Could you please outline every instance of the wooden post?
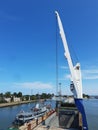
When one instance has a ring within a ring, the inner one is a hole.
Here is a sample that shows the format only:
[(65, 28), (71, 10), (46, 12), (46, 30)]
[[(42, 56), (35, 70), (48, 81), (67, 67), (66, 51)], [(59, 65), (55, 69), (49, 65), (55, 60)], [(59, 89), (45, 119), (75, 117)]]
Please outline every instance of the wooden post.
[(82, 116), (80, 112), (79, 113), (79, 126), (81, 130), (82, 130)]
[(28, 130), (31, 130), (31, 124), (29, 122), (28, 126)]

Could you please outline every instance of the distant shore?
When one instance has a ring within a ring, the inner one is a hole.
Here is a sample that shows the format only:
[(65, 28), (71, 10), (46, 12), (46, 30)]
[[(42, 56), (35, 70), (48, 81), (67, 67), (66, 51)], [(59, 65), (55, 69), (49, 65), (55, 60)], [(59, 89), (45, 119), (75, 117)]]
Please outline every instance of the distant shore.
[(29, 100), (31, 101), (26, 101), (14, 102), (6, 103), (2, 103), (0, 104), (0, 108), (5, 107), (18, 105), (23, 104), (29, 103), (36, 102), (36, 100)]

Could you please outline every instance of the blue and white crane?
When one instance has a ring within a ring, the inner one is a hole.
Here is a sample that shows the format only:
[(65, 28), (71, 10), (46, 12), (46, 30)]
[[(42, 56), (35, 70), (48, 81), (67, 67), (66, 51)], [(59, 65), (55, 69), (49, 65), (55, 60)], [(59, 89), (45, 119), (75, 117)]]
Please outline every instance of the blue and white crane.
[(83, 104), (82, 89), (82, 81), (81, 74), (80, 63), (76, 63), (76, 64), (74, 67), (71, 57), (67, 43), (66, 37), (64, 31), (62, 23), (59, 15), (57, 11), (55, 11), (55, 13), (56, 15), (59, 28), (61, 37), (63, 44), (65, 53), (64, 54), (67, 59), (71, 75), (71, 87), (70, 85), (71, 89), (72, 93), (73, 91), (75, 103), (78, 109), (82, 116), (83, 130), (88, 130), (87, 119), (86, 121), (86, 116)]

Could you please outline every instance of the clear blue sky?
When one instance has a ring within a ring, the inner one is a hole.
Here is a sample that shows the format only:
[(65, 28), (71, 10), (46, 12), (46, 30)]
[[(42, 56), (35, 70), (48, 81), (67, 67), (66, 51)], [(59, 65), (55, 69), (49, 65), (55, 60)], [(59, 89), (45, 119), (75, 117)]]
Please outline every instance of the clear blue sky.
[[(78, 58), (81, 65), (83, 82), (83, 92), (90, 95), (94, 94), (98, 94), (98, 0), (62, 0), (64, 1), (58, 0), (41, 0), (43, 1), (37, 0), (2, 0), (0, 3), (0, 94), (1, 92), (5, 93), (7, 91), (14, 92), (18, 92), (20, 91), (26, 94), (47, 92), (55, 93), (56, 89), (56, 65), (55, 61), (56, 57), (56, 20), (54, 11), (56, 10), (59, 12), (64, 28), (68, 44), (72, 45)], [(61, 40), (59, 40), (59, 50), (58, 55), (59, 63), (59, 80), (62, 84), (62, 90), (63, 94), (72, 94), (69, 89), (70, 79), (68, 78), (70, 73), (66, 59), (64, 57), (64, 51), (63, 46)]]

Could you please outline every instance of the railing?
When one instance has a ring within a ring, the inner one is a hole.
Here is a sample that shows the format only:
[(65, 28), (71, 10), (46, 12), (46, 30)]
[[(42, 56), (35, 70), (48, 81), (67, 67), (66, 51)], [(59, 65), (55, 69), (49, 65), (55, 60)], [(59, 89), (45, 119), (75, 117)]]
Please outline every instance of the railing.
[(50, 111), (44, 115), (29, 122), (30, 123), (25, 123), (23, 126), (19, 127), (19, 130), (32, 130), (36, 127), (41, 123), (44, 123), (47, 118), (55, 112), (55, 110), (52, 110)]

